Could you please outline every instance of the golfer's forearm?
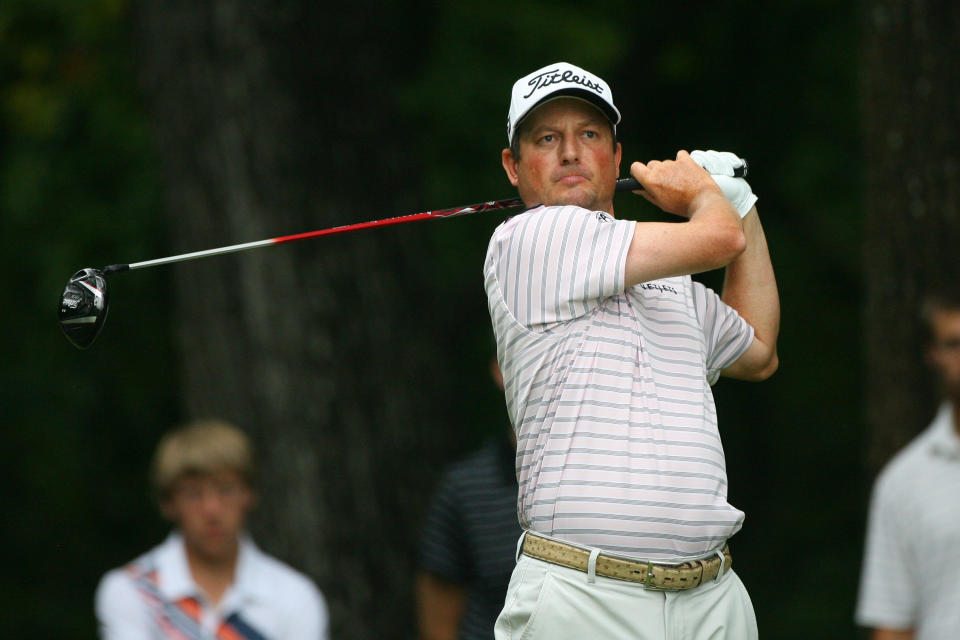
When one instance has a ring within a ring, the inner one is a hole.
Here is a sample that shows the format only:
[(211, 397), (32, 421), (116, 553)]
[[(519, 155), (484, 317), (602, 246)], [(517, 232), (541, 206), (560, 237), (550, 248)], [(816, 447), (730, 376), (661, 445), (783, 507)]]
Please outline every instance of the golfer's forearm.
[(780, 306), (777, 286), (766, 239), (755, 207), (743, 220), (743, 227), (746, 238), (746, 248), (740, 255), (727, 265), (722, 295), (723, 301), (736, 310), (755, 329), (755, 338), (769, 347), (775, 355), (780, 323)]
[(625, 268), (625, 287), (661, 278), (698, 273), (724, 267), (743, 251), (745, 244), (744, 234), (736, 213), (718, 190), (714, 199), (703, 198), (687, 223), (637, 222), (627, 256)]

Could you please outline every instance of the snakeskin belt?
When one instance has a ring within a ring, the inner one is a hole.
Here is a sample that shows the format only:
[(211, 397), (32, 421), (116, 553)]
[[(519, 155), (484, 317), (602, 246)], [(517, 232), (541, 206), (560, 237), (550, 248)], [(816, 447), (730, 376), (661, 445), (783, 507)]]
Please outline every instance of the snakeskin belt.
[[(723, 561), (718, 553), (703, 559), (676, 564), (662, 564), (629, 559), (600, 552), (596, 558), (595, 573), (599, 576), (639, 583), (647, 589), (675, 591), (691, 589), (717, 578), (721, 570), (725, 573), (732, 567), (732, 557), (728, 545), (722, 549)], [(524, 538), (522, 553), (533, 558), (587, 573), (591, 552), (583, 548), (540, 536), (528, 531)]]

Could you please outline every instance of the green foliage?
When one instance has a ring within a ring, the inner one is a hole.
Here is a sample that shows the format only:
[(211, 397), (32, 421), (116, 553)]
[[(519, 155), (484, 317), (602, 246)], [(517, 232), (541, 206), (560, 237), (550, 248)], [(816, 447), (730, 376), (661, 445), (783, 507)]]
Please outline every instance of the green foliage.
[(99, 573), (140, 551), (144, 538), (156, 539), (158, 523), (147, 502), (143, 463), (159, 429), (175, 417), (167, 289), (160, 277), (125, 277), (112, 282), (117, 307), (142, 306), (140, 321), (116, 321), (89, 352), (77, 353), (56, 330), (55, 306), (70, 274), (79, 268), (152, 255), (161, 250), (159, 173), (148, 121), (139, 98), (126, 26), (126, 3), (112, 1), (27, 1), (5, 2), (0, 9), (0, 199), (3, 271), (12, 279), (13, 302), (4, 315), (5, 352), (0, 367), (4, 424), (0, 446), (7, 454), (2, 476), (9, 518), (3, 532), (5, 548), (14, 550), (0, 581), (7, 605), (0, 636), (92, 637), (91, 597)]

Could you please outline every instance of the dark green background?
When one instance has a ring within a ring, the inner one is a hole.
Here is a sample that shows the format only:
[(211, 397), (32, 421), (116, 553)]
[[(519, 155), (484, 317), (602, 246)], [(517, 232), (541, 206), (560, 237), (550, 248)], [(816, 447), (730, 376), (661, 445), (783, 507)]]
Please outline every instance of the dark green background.
[[(861, 213), (856, 7), (852, 2), (807, 2), (695, 4), (615, 2), (599, 7), (575, 2), (444, 2), (403, 11), (410, 23), (396, 25), (395, 38), (422, 39), (421, 55), (408, 70), (410, 81), (399, 96), (399, 126), (414, 132), (410, 159), (423, 210), (511, 195), (499, 165), (509, 88), (515, 77), (562, 58), (596, 71), (610, 82), (624, 119), (619, 131), (626, 161), (671, 157), (679, 147), (732, 150), (750, 159), (752, 185), (769, 239), (782, 297), (781, 372), (761, 386), (722, 381), (716, 388), (728, 464), (731, 501), (749, 515), (735, 542), (738, 571), (751, 591), (764, 637), (850, 638), (868, 481), (860, 380)], [(138, 84), (129, 3), (122, 0), (9, 0), (0, 9), (0, 203), (3, 271), (7, 282), (0, 386), (3, 505), (0, 637), (93, 637), (92, 592), (102, 572), (154, 544), (165, 531), (148, 498), (144, 467), (159, 433), (179, 418), (169, 290), (163, 267), (124, 276), (113, 283), (114, 306), (103, 349), (82, 353), (69, 346), (55, 326), (55, 305), (66, 280), (76, 268), (160, 257), (169, 253), (161, 206), (162, 180), (152, 127)], [(482, 390), (461, 400), (467, 420), (464, 449), (503, 422), (503, 404), (488, 387), (482, 367), (488, 350), (488, 321), (479, 273), (487, 237), (502, 215), (423, 224), (415, 233), (430, 234), (432, 253), (424, 258), (440, 301), (460, 306), (463, 323), (437, 341), (463, 364), (465, 386)], [(661, 215), (637, 198), (620, 196), (617, 216), (656, 220)], [(716, 273), (704, 279), (719, 287)]]

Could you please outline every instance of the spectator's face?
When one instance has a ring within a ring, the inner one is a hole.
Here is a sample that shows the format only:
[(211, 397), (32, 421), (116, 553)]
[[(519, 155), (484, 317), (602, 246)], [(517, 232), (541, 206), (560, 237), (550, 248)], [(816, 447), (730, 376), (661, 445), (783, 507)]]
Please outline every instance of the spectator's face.
[(938, 375), (942, 393), (948, 398), (960, 402), (960, 310), (944, 310), (934, 313), (931, 319), (932, 343), (927, 355), (927, 360)]
[(562, 98), (547, 103), (533, 111), (522, 123), (519, 132), (519, 159), (508, 148), (503, 151), (502, 162), (508, 177), (528, 207), (538, 204), (555, 205), (576, 205), (589, 209), (613, 212), (613, 198), (621, 155), (620, 145), (614, 142), (610, 123), (599, 110), (581, 100)]
[(239, 536), (244, 527), (247, 515), (254, 502), (253, 493), (243, 478), (237, 472), (225, 470), (213, 474), (188, 476), (179, 480), (169, 500), (164, 506), (164, 514), (177, 525), (190, 552), (210, 561), (230, 560), (236, 552)]

